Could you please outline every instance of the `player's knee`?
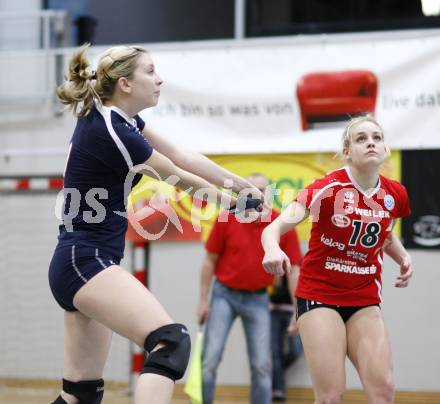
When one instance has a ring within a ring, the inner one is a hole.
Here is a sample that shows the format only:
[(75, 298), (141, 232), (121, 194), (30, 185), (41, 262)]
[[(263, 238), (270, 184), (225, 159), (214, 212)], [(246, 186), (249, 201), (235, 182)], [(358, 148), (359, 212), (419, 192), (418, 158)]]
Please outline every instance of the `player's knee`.
[[(65, 379), (63, 379), (63, 391), (68, 394), (72, 395), (78, 399), (80, 404), (100, 404), (102, 401), (104, 393), (104, 379), (73, 382)], [(62, 400), (60, 401), (55, 401), (55, 404), (63, 404), (66, 402), (60, 397), (56, 400)]]
[[(185, 372), (189, 359), (191, 344), (188, 330), (183, 324), (170, 324), (159, 328), (149, 334), (145, 340), (144, 347), (148, 354), (141, 373), (155, 373), (169, 378), (174, 381), (182, 378)], [(164, 345), (156, 350), (153, 349), (159, 344)]]

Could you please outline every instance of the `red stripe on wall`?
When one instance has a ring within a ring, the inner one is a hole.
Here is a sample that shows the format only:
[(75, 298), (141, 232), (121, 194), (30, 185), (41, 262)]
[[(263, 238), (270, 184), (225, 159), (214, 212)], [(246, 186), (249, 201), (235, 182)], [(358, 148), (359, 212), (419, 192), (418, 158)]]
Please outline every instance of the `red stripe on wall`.
[(140, 352), (141, 353), (133, 353), (132, 356), (132, 372), (139, 373), (140, 373), (143, 367), (145, 358), (144, 357), (144, 353)]
[(17, 181), (16, 188), (14, 189), (19, 190), (28, 190), (30, 188), (29, 185), (29, 179), (20, 179), (18, 180)]
[(145, 285), (146, 277), (145, 270), (143, 269), (138, 269), (136, 270), (138, 271), (134, 272), (134, 276), (143, 284), (141, 285)]
[(50, 178), (49, 181), (49, 189), (62, 189), (63, 187), (63, 178)]

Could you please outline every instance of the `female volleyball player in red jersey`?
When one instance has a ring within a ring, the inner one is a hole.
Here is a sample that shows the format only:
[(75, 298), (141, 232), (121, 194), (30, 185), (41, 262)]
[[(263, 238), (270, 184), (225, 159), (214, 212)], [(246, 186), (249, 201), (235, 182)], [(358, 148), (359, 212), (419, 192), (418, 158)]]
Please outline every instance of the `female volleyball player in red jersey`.
[(345, 385), (345, 357), (349, 358), (357, 369), (369, 402), (376, 404), (392, 403), (394, 399), (393, 370), (389, 340), (380, 308), (381, 296), (381, 272), (384, 252), (400, 265), (400, 272), (395, 287), (406, 287), (412, 274), (411, 259), (392, 229), (396, 219), (410, 214), (407, 192), (401, 184), (380, 175), (379, 170), (389, 152), (385, 144), (382, 128), (370, 115), (352, 119), (346, 127), (343, 136), (343, 156), (348, 164), (344, 168), (334, 171), (317, 180), (301, 191), (297, 197), (262, 234), (262, 241), (265, 252), (263, 266), (267, 272), (280, 275), (290, 270), (288, 260), (278, 245), (280, 236), (310, 215), (313, 219), (309, 249), (302, 262), (296, 293), (297, 303), (297, 322), (314, 388), (316, 404), (341, 403)]

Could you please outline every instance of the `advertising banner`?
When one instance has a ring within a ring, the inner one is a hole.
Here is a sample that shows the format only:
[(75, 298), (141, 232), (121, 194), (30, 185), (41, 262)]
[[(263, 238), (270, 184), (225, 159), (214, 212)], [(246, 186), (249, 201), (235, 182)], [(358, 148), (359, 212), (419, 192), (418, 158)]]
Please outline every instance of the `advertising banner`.
[[(163, 182), (144, 177), (131, 194), (131, 200), (132, 211), (129, 217), (130, 227), (126, 237), (133, 241), (206, 241), (210, 230), (220, 211), (215, 205), (193, 201), (192, 197)], [(244, 177), (254, 173), (261, 173), (268, 177), (269, 181), (278, 192), (274, 192), (273, 201), (273, 208), (279, 211), (293, 200), (299, 191), (317, 178), (321, 177), (328, 172), (343, 167), (343, 162), (332, 153), (319, 153), (317, 154), (241, 155), (210, 156), (216, 163), (237, 174)], [(391, 157), (385, 164), (382, 171), (383, 175), (400, 181), (400, 152), (393, 152)], [(308, 240), (311, 225), (311, 221), (307, 220), (296, 227), (301, 240)]]
[(386, 141), (392, 149), (440, 148), (440, 119), (440, 30), (382, 33), (340, 34), (321, 36), (303, 36), (266, 40), (249, 40), (236, 43), (226, 41), (210, 42), (192, 47), (188, 45), (151, 49), (156, 71), (164, 81), (158, 106), (141, 113), (150, 128), (181, 147), (207, 154), (268, 154), (334, 152), (338, 150), (344, 122), (350, 117), (367, 113), (374, 114), (383, 127)]

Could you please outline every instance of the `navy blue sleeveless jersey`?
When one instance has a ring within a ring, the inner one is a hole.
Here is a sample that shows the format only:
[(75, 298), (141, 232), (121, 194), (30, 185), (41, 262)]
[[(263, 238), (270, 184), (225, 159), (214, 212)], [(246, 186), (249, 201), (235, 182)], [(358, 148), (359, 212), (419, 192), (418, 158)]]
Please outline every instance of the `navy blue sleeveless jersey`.
[(144, 121), (138, 116), (131, 118), (117, 107), (94, 106), (91, 112), (85, 117), (79, 118), (71, 140), (64, 175), (64, 198), (63, 223), (60, 227), (59, 246), (70, 245), (98, 248), (114, 257), (123, 257), (125, 238), (128, 222), (126, 215), (126, 201), (128, 192), (139, 182), (141, 175), (130, 172), (131, 168), (146, 161), (154, 150), (141, 133), (145, 125)]

